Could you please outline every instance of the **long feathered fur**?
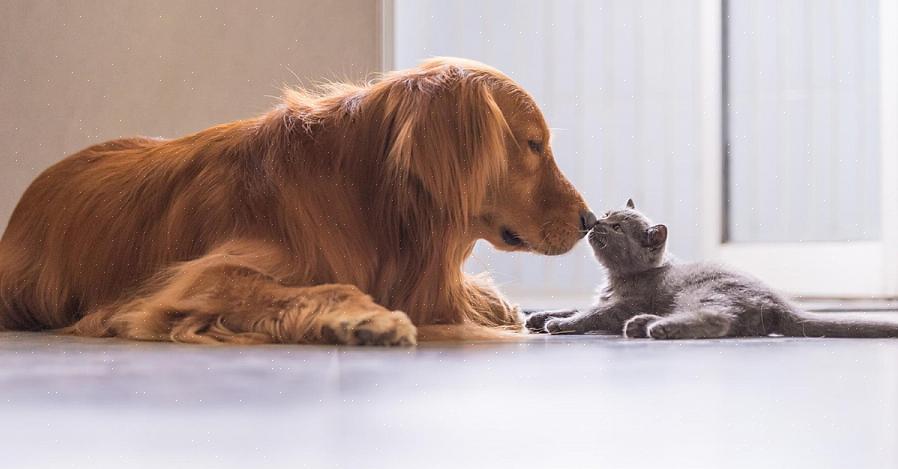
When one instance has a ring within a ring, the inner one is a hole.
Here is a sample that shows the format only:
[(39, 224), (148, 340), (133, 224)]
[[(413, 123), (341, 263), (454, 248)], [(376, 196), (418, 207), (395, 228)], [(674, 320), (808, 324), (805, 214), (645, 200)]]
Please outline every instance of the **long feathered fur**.
[[(477, 336), (470, 327), (519, 327), (518, 313), (489, 283), (463, 275), (462, 266), (477, 238), (470, 225), (475, 210), (483, 204), (487, 188), (505, 176), (509, 145), (517, 145), (511, 128), (494, 97), (498, 89), (521, 105), (534, 107), (526, 94), (492, 69), (461, 66), (450, 61), (434, 60), (410, 71), (392, 74), (365, 86), (331, 85), (321, 92), (288, 91), (280, 105), (261, 117), (219, 125), (173, 141), (131, 137), (92, 146), (54, 165), (39, 176), (24, 194), (0, 243), (0, 329), (42, 329), (68, 327), (90, 312), (131, 300), (173, 266), (193, 260), (232, 240), (250, 239), (282, 247), (286, 261), (278, 264), (277, 280), (283, 284), (300, 286), (336, 283), (355, 285), (386, 308), (405, 311), (416, 325), (441, 324), (467, 325), (460, 336)], [(553, 203), (571, 205), (573, 214), (586, 207), (563, 177), (561, 190), (542, 181), (539, 190), (567, 191)]]

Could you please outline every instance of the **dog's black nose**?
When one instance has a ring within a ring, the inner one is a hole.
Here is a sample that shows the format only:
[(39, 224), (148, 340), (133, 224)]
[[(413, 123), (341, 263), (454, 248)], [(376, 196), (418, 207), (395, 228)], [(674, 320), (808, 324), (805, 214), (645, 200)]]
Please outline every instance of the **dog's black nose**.
[(597, 220), (596, 215), (592, 212), (587, 210), (580, 213), (581, 231), (585, 232), (589, 230), (596, 224)]

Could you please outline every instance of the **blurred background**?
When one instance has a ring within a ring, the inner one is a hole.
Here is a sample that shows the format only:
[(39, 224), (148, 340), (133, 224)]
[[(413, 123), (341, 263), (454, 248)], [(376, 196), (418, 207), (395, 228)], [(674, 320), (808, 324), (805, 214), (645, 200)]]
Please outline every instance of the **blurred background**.
[[(0, 5), (0, 109), (0, 229), (29, 182), (48, 165), (90, 144), (125, 135), (178, 136), (219, 123), (260, 113), (274, 104), (283, 84), (309, 86), (324, 80), (364, 80), (381, 71), (411, 67), (426, 57), (448, 55), (478, 59), (504, 71), (533, 94), (552, 128), (556, 160), (597, 213), (622, 205), (629, 196), (651, 217), (671, 227), (671, 250), (682, 259), (716, 259), (752, 272), (791, 294), (807, 297), (866, 298), (898, 295), (898, 56), (898, 10), (895, 0), (526, 0), (373, 0), (232, 2), (194, 1), (102, 2), (9, 1)], [(488, 269), (509, 296), (525, 305), (566, 307), (587, 304), (602, 275), (585, 243), (563, 257), (500, 253), (481, 242), (467, 268), (474, 273)]]

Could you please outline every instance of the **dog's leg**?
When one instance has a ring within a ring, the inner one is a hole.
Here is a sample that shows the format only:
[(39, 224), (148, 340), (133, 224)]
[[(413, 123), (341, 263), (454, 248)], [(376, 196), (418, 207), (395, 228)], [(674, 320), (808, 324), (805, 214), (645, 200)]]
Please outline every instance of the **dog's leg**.
[(465, 319), (476, 324), (492, 327), (501, 327), (512, 330), (521, 330), (522, 316), (519, 308), (509, 303), (498, 291), (489, 279), (484, 276), (468, 277), (463, 285), (464, 293), (460, 303), (468, 303), (472, 307)]
[(404, 312), (389, 310), (377, 304), (367, 295), (354, 286), (341, 284), (330, 284), (308, 287), (294, 287), (284, 284), (282, 280), (289, 272), (285, 256), (277, 249), (265, 244), (235, 241), (201, 258), (175, 266), (150, 282), (143, 292), (130, 301), (93, 311), (67, 330), (72, 333), (89, 336), (116, 336), (134, 339), (202, 343), (314, 343), (368, 345), (410, 345), (416, 343), (416, 329)]

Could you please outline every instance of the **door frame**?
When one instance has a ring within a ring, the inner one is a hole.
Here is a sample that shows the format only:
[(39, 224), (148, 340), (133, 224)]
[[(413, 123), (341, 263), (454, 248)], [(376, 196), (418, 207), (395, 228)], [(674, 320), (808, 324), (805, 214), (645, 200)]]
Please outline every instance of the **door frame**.
[(394, 37), (395, 33), (394, 28), (394, 0), (377, 0), (378, 23), (379, 25), (378, 31), (379, 51), (379, 64), (381, 72), (390, 72), (394, 67)]
[(724, 136), (727, 131), (724, 110), (725, 77), (724, 22), (726, 0), (704, 0), (701, 7), (702, 41), (702, 97), (704, 117), (702, 124), (702, 250), (705, 258), (717, 260), (753, 274), (791, 294), (804, 297), (834, 297), (847, 298), (898, 297), (898, 0), (880, 0), (880, 85), (881, 223), (881, 240), (857, 242), (794, 242), (774, 243), (726, 242), (724, 230), (725, 177), (724, 158), (726, 152)]

